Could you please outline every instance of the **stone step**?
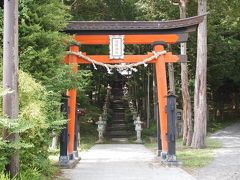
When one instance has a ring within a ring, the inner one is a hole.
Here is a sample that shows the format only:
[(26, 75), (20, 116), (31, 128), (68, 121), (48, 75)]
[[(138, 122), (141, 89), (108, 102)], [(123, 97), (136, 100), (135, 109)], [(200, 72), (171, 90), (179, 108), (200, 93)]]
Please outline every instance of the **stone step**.
[(124, 126), (112, 126), (115, 125), (120, 125), (118, 124), (114, 124), (111, 126), (107, 127), (107, 131), (114, 131), (123, 130), (127, 130), (128, 128), (124, 123)]
[(112, 110), (114, 114), (112, 115), (117, 114), (118, 116), (120, 112), (120, 116), (121, 115), (125, 114), (125, 109), (123, 108), (124, 109), (119, 108), (115, 109), (114, 107)]
[(116, 143), (120, 144), (129, 143), (128, 140), (128, 138), (113, 138), (111, 139), (112, 143)]
[(130, 137), (131, 134), (119, 135), (111, 135), (113, 134), (107, 136), (110, 138), (126, 138)]
[[(113, 109), (113, 115), (114, 117), (118, 117), (118, 116), (124, 117), (125, 111), (124, 109), (116, 109), (117, 110)], [(116, 113), (121, 113), (120, 115), (119, 114), (115, 115)], [(115, 115), (115, 116), (114, 115)]]
[(121, 124), (113, 124), (109, 127), (116, 128), (120, 128), (127, 127), (125, 123)]
[(117, 127), (119, 128), (113, 127), (107, 127), (107, 131), (110, 131), (108, 132), (113, 131), (126, 131), (129, 130), (125, 127)]
[(115, 96), (123, 96), (123, 92), (118, 92), (122, 90), (114, 90), (113, 92), (112, 90), (112, 94), (115, 98)]
[(117, 86), (118, 87), (112, 87), (112, 92), (113, 98), (111, 101), (111, 103), (110, 108), (111, 108), (113, 113), (112, 116), (112, 121), (108, 124), (106, 134), (109, 138), (112, 138), (112, 142), (117, 143), (127, 143), (128, 141), (127, 137), (128, 138), (131, 135), (130, 130), (131, 132), (132, 128), (128, 126), (126, 120), (125, 122), (125, 118), (126, 100), (124, 99), (123, 92), (123, 91), (121, 87)]
[(118, 121), (122, 121), (120, 120), (124, 121), (124, 119), (125, 119), (123, 115), (118, 116), (120, 115), (117, 116), (115, 115), (112, 116), (112, 121), (116, 121), (114, 120)]
[(119, 117), (112, 118), (112, 121), (110, 122), (117, 122), (115, 121), (119, 122), (123, 122), (124, 125), (125, 121), (125, 118), (123, 117), (117, 116)]
[(120, 88), (120, 90), (118, 89), (116, 89), (112, 91), (112, 95), (117, 96), (123, 96), (123, 91), (122, 93)]
[(114, 97), (112, 100), (113, 103), (123, 103), (124, 101), (123, 97), (121, 96), (119, 97)]
[(117, 120), (113, 120), (112, 119), (111, 124), (125, 124), (126, 123), (124, 119), (118, 119)]
[(117, 104), (124, 103), (124, 100), (122, 99), (114, 99), (113, 98), (112, 103)]
[(131, 134), (130, 133), (128, 134), (123, 134), (125, 135), (121, 134), (112, 134), (109, 132), (105, 134), (106, 137), (111, 138), (126, 138), (130, 137)]
[(124, 99), (122, 95), (121, 98), (121, 99), (113, 97), (112, 101), (111, 102), (115, 104), (120, 104), (124, 103), (125, 100)]
[(125, 109), (126, 106), (123, 104), (114, 104), (110, 106), (114, 109)]
[(129, 131), (123, 130), (114, 130), (112, 131), (108, 131), (112, 134), (120, 134), (118, 135), (122, 134), (124, 135), (129, 133), (127, 132)]
[(123, 104), (113, 104), (112, 103), (111, 108), (116, 109), (125, 109), (126, 106)]
[(120, 115), (124, 115), (126, 113), (124, 112), (116, 112), (112, 115), (116, 115), (116, 116)]
[(114, 113), (112, 117), (112, 119), (124, 119), (125, 115), (124, 113), (122, 114), (118, 114)]
[(125, 112), (119, 111), (115, 111), (112, 116), (114, 118), (112, 119), (117, 119), (122, 118), (122, 120), (125, 116)]
[(112, 94), (118, 95), (123, 94), (122, 89), (118, 88), (113, 88), (115, 89), (112, 89), (111, 93), (112, 91)]
[(119, 104), (119, 102), (122, 103), (123, 101), (123, 97), (121, 96), (117, 97), (115, 97), (111, 100), (114, 101), (116, 104), (117, 100)]
[(120, 105), (121, 104), (117, 105), (113, 104), (109, 106), (113, 109), (119, 109), (117, 108), (121, 109), (121, 108), (125, 109), (126, 106), (122, 104)]
[(122, 103), (112, 103), (111, 107), (116, 108), (120, 107), (121, 108), (126, 106)]
[(113, 109), (119, 110), (117, 109), (121, 110), (125, 110), (125, 106), (121, 105), (122, 106), (112, 106), (112, 110)]
[(125, 130), (119, 130), (117, 131), (109, 131), (109, 135), (112, 137), (128, 137), (130, 134), (131, 133)]
[(121, 105), (122, 106), (126, 103), (122, 100), (112, 100), (111, 103), (111, 107), (120, 106)]

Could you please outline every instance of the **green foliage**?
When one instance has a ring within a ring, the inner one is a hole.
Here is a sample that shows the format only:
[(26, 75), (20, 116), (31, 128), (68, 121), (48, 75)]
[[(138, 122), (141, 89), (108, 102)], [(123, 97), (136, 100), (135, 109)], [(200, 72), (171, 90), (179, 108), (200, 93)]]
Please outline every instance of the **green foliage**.
[(15, 179), (11, 179), (9, 174), (6, 174), (6, 173), (2, 171), (0, 174), (0, 180), (13, 180)]
[[(51, 136), (49, 135), (53, 129), (59, 129), (62, 124), (66, 123), (62, 115), (59, 111), (60, 107), (59, 99), (53, 96), (52, 93), (46, 91), (46, 90), (41, 84), (36, 82), (29, 74), (19, 71), (19, 85), (20, 107), (20, 113), (18, 121), (5, 118), (0, 118), (0, 131), (4, 129), (8, 129), (8, 134), (15, 133), (19, 133), (20, 137), (20, 141), (10, 142), (0, 138), (0, 149), (1, 157), (0, 170), (4, 170), (4, 166), (8, 163), (8, 156), (15, 150), (20, 150), (21, 164), (21, 171), (24, 175), (30, 167), (33, 176), (37, 171), (40, 174), (50, 175), (53, 173), (48, 156), (48, 149), (50, 142)], [(28, 174), (31, 172), (29, 170)]]
[(81, 142), (80, 149), (82, 151), (86, 151), (92, 147), (95, 143), (97, 140), (97, 130), (96, 132), (97, 127), (96, 124), (94, 124), (87, 122), (82, 122), (80, 125), (81, 138), (80, 141)]
[(22, 180), (31, 180), (29, 179), (33, 180), (46, 179), (44, 178), (43, 177), (40, 171), (35, 168), (30, 168), (32, 169), (26, 169), (26, 170), (21, 172), (20, 175), (19, 179), (20, 178)]
[(156, 135), (157, 131), (157, 125), (156, 121), (151, 121), (150, 128), (145, 128), (143, 131), (143, 135), (149, 137), (150, 136), (157, 137), (157, 133)]
[(136, 3), (138, 13), (137, 20), (148, 20), (146, 21), (153, 20), (164, 20), (173, 19), (177, 19), (179, 16), (177, 12), (179, 7), (171, 5), (170, 1), (168, 0), (138, 0)]
[[(236, 0), (226, 1), (222, 0), (218, 2), (210, 1), (209, 5), (209, 9), (211, 9), (211, 14), (209, 17), (209, 35), (208, 33), (209, 39), (209, 51), (210, 55), (209, 60), (209, 67), (208, 72), (210, 83), (210, 87), (217, 90), (221, 86), (226, 83), (226, 80), (232, 80), (234, 84), (240, 85), (240, 79), (237, 73), (240, 69), (239, 60), (239, 48), (240, 43), (239, 34), (240, 25), (239, 12), (239, 7)], [(218, 8), (220, 7), (227, 7), (225, 8)]]
[[(19, 178), (17, 179), (22, 180), (36, 180), (43, 179), (43, 177), (42, 177), (40, 172), (36, 169), (28, 169), (25, 171), (20, 173)], [(1, 172), (0, 175), (0, 180), (16, 180), (16, 178), (11, 178), (10, 175), (5, 173), (6, 172)], [(46, 179), (45, 177), (44, 179)]]
[[(41, 1), (33, 0), (19, 0), (19, 12), (20, 16), (19, 21), (19, 41), (20, 67), (26, 72), (30, 73), (33, 77), (39, 81), (48, 88), (48, 85), (52, 85), (52, 80), (57, 83), (54, 90), (58, 89), (59, 92), (65, 92), (67, 86), (72, 88), (74, 81), (68, 81), (67, 75), (70, 71), (70, 68), (66, 68), (63, 64), (63, 59), (66, 48), (65, 50), (64, 40), (68, 40), (68, 36), (62, 33), (61, 32), (66, 25), (67, 21), (71, 17), (68, 12), (69, 11), (68, 7), (61, 3), (57, 0), (45, 0)], [(2, 10), (0, 10), (0, 30), (1, 36), (2, 34)], [(57, 76), (63, 79), (55, 79), (56, 75)], [(0, 42), (2, 42), (2, 36), (0, 37)], [(0, 54), (2, 49), (0, 48)]]
[[(19, 3), (20, 19), (19, 26), (19, 32), (20, 40), (19, 38), (20, 48), (19, 47), (20, 55), (20, 66), (25, 72), (29, 72), (35, 79), (40, 80), (42, 84), (46, 86), (48, 90), (52, 90), (57, 91), (62, 93), (66, 91), (66, 87), (78, 86), (75, 83), (81, 81), (72, 81), (73, 77), (68, 78), (69, 74), (71, 74), (70, 76), (75, 76), (71, 73), (70, 73), (71, 69), (63, 65), (64, 54), (66, 50), (63, 42), (69, 38), (61, 32), (66, 25), (67, 21), (71, 17), (68, 12), (68, 8), (57, 0), (45, 0), (41, 1), (33, 0), (21, 0)], [(54, 89), (52, 81), (54, 83)]]
[(79, 1), (76, 1), (73, 5), (71, 0), (70, 4), (72, 4), (72, 14), (75, 20), (134, 20), (136, 16), (136, 8), (135, 4), (136, 0), (123, 0), (119, 1), (105, 0), (97, 0), (99, 1), (93, 0), (83, 0)]
[(51, 175), (51, 166), (48, 157), (49, 154), (48, 149), (51, 139), (51, 133), (53, 129), (59, 129), (62, 124), (66, 123), (62, 115), (59, 111), (60, 107), (60, 101), (58, 96), (52, 92), (48, 92), (41, 84), (36, 82), (31, 76), (23, 72), (20, 72), (19, 85), (20, 104), (21, 112), (20, 117), (20, 121), (25, 122), (32, 125), (32, 128), (20, 134), (22, 139), (29, 143), (33, 144), (33, 146), (25, 150), (23, 149), (21, 152), (21, 157), (25, 157), (21, 159), (21, 166), (24, 173), (28, 168), (35, 169), (41, 173), (47, 175)]

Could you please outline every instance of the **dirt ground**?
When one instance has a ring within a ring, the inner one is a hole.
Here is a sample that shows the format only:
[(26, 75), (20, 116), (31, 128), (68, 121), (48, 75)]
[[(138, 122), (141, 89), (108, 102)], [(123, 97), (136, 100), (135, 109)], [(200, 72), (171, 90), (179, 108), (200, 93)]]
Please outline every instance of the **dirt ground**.
[(222, 142), (223, 144), (222, 148), (221, 148), (217, 151), (216, 156), (213, 162), (210, 164), (194, 172), (194, 176), (199, 180), (240, 180), (240, 122), (232, 125), (226, 128), (215, 133), (211, 136), (211, 138), (216, 139)]

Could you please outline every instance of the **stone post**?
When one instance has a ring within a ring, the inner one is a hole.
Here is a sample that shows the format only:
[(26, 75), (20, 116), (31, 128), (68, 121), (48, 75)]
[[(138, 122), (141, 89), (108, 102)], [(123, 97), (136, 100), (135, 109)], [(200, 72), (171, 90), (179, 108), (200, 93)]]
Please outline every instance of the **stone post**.
[(96, 123), (98, 126), (97, 130), (99, 134), (99, 138), (97, 142), (95, 143), (103, 143), (104, 142), (104, 138), (103, 134), (104, 134), (106, 123), (106, 121), (103, 121), (102, 117), (100, 115), (99, 119), (98, 123), (97, 121)]
[(134, 142), (138, 143), (142, 143), (142, 140), (141, 135), (142, 129), (141, 124), (142, 124), (144, 123), (140, 121), (140, 118), (139, 115), (134, 123), (135, 127), (135, 130), (137, 134), (137, 140)]

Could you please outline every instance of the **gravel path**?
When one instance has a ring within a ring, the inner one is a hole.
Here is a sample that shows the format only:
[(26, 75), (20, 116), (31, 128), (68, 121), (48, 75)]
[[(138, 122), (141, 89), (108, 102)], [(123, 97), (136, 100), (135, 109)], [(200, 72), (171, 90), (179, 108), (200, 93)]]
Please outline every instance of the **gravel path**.
[(216, 156), (216, 157), (212, 163), (207, 166), (202, 168), (197, 171), (195, 175), (197, 179), (202, 180), (240, 180), (240, 123), (236, 123), (212, 135), (211, 138), (220, 140), (223, 144), (223, 147), (218, 150)]
[(105, 144), (103, 145), (96, 145), (91, 148), (88, 152), (81, 154), (82, 159), (76, 168), (64, 170), (62, 175), (61, 180), (65, 179), (78, 180), (194, 180), (195, 178), (190, 175), (183, 170), (179, 168), (169, 168), (161, 166), (158, 161), (156, 161), (155, 155), (148, 149), (142, 145), (130, 144)]

